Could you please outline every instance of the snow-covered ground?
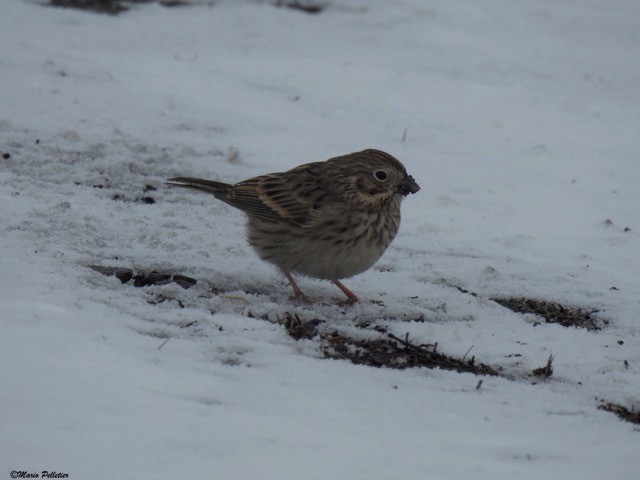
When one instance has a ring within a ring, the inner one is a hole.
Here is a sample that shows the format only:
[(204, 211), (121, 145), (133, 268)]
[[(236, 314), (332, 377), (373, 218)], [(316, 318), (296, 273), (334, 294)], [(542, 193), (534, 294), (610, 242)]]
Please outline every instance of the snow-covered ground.
[[(597, 407), (610, 401), (631, 408), (640, 408), (640, 6), (636, 0), (438, 2), (421, 0), (336, 0), (317, 15), (248, 0), (178, 8), (142, 4), (117, 17), (46, 7), (36, 0), (3, 0), (0, 14), (0, 180), (0, 479), (14, 471), (67, 473), (69, 478), (362, 479), (637, 479), (640, 471), (640, 431)], [(244, 240), (244, 215), (207, 196), (164, 188), (162, 180), (178, 174), (233, 181), (369, 147), (385, 149), (401, 160), (423, 189), (404, 201), (401, 232), (376, 268), (345, 282), (364, 302), (347, 308), (334, 304), (341, 293), (327, 282), (300, 278), (303, 291), (322, 300), (310, 306), (289, 301), (289, 285), (274, 268), (258, 260)], [(462, 358), (470, 348), (477, 361), (501, 367), (508, 378), (476, 376), (432, 369), (381, 370), (322, 357), (323, 335), (334, 332), (357, 338), (384, 338), (378, 328)], [(513, 296), (543, 299), (592, 312), (609, 323), (599, 332), (539, 323), (537, 317), (515, 313), (488, 299)], [(199, 280), (187, 290), (174, 283), (137, 288), (91, 270), (89, 264), (174, 272)], [(317, 338), (295, 341), (277, 321), (288, 315), (324, 320)], [(537, 384), (528, 374), (554, 356), (554, 376)]]

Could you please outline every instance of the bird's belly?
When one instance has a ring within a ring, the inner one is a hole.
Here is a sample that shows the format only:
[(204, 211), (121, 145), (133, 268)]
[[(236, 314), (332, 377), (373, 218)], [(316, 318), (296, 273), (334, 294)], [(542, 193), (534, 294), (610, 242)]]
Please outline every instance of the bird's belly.
[(295, 232), (277, 225), (260, 222), (250, 221), (248, 231), (249, 242), (261, 258), (277, 266), (286, 272), (296, 273), (319, 279), (336, 280), (350, 277), (366, 271), (380, 258), (394, 237), (397, 230), (397, 223), (380, 234), (380, 229), (370, 224), (362, 223), (345, 235), (339, 237), (327, 235), (326, 230), (320, 229), (301, 229)]
[(352, 247), (328, 243), (320, 241), (311, 249), (307, 243), (306, 248), (299, 248), (295, 243), (291, 246), (293, 251), (299, 251), (298, 255), (290, 255), (288, 263), (290, 271), (315, 278), (331, 280), (336, 280), (350, 277), (368, 270), (384, 253), (386, 246), (364, 246)]

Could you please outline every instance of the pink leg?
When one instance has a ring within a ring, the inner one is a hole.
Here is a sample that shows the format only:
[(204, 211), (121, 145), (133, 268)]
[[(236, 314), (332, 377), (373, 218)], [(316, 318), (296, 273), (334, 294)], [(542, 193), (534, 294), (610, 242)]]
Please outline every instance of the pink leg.
[(341, 290), (347, 297), (346, 303), (348, 304), (352, 304), (359, 301), (358, 297), (350, 290), (339, 281), (338, 280), (334, 280), (332, 281), (338, 288), (342, 289)]
[(284, 274), (287, 278), (293, 290), (295, 297), (302, 300), (307, 301), (308, 301), (306, 297), (302, 291), (299, 288), (297, 284), (291, 275), (287, 272), (283, 272)]

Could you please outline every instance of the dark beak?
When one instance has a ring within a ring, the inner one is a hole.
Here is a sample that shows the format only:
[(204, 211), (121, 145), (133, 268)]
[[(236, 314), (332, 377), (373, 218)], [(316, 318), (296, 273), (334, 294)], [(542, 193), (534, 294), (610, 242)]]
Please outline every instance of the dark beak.
[(416, 182), (411, 175), (407, 175), (403, 180), (398, 186), (398, 192), (404, 196), (408, 196), (406, 195), (411, 194), (417, 193), (420, 190), (420, 186)]

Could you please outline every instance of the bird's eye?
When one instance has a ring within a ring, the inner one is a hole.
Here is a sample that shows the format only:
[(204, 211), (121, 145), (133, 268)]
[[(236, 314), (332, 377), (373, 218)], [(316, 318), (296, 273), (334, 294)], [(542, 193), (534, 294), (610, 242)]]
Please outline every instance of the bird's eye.
[(381, 170), (379, 170), (374, 172), (374, 176), (376, 179), (377, 180), (382, 182), (383, 181), (387, 180), (388, 176), (388, 175), (385, 171)]

